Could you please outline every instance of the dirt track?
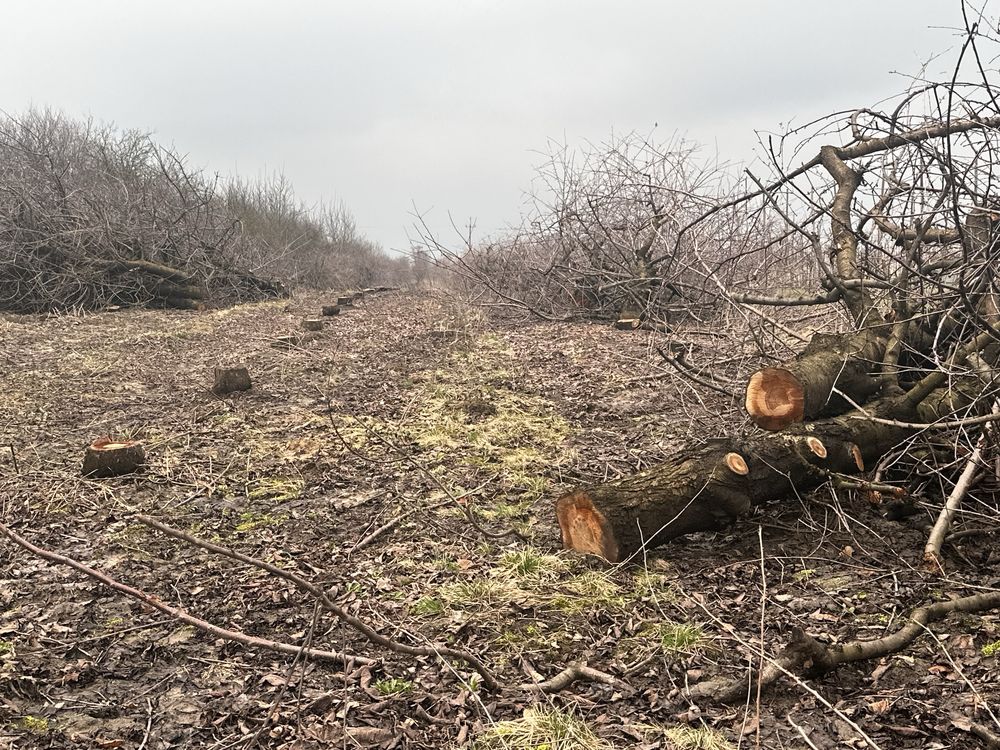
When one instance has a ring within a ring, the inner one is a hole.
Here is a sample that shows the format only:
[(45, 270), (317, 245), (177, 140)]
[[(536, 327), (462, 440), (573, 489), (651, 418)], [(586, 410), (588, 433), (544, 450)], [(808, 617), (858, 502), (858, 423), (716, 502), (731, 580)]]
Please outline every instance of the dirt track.
[[(392, 294), (364, 300), (304, 346), (285, 351), (270, 346), (323, 301), (314, 297), (214, 312), (122, 311), (94, 315), (0, 318), (0, 520), (35, 543), (75, 558), (218, 625), (259, 636), (373, 657), (377, 664), (349, 669), (291, 659), (214, 639), (0, 541), (0, 741), (19, 747), (249, 747), (254, 737), (265, 747), (443, 747), (470, 739), (493, 721), (517, 717), (534, 699), (521, 689), (490, 696), (463, 666), (387, 653), (327, 616), (314, 621), (312, 603), (281, 579), (173, 541), (133, 521), (136, 511), (288, 568), (335, 591), (338, 602), (392, 636), (415, 644), (435, 639), (479, 653), (506, 686), (524, 683), (529, 669), (550, 677), (572, 661), (584, 661), (629, 682), (636, 694), (580, 682), (550, 700), (574, 708), (617, 747), (670, 747), (656, 729), (698, 719), (681, 696), (686, 685), (748, 666), (743, 641), (758, 649), (763, 585), (757, 527), (764, 542), (765, 647), (774, 654), (793, 625), (840, 640), (882, 636), (909, 609), (952, 590), (947, 581), (925, 579), (917, 572), (923, 532), (886, 521), (867, 505), (828, 492), (805, 505), (770, 506), (721, 535), (703, 535), (650, 554), (643, 568), (618, 570), (560, 553), (551, 502), (570, 485), (620, 475), (663, 458), (692, 430), (702, 438), (733, 427), (736, 402), (709, 402), (704, 413), (689, 386), (658, 370), (650, 336), (586, 324), (507, 324), (432, 297)], [(759, 726), (764, 747), (802, 747), (789, 715), (820, 749), (847, 746), (859, 737), (845, 719), (859, 723), (883, 747), (967, 747), (971, 737), (953, 724), (975, 715), (975, 689), (993, 703), (1000, 697), (996, 660), (981, 649), (1000, 638), (998, 619), (951, 619), (915, 649), (881, 663), (847, 667), (812, 684), (842, 715), (817, 711), (818, 698), (788, 683), (764, 696), (760, 712), (702, 706), (701, 719), (735, 745), (753, 746)], [(149, 452), (149, 466), (135, 477), (93, 481), (78, 476), (83, 447), (104, 434), (142, 439)], [(238, 359), (249, 364), (254, 390), (221, 400), (210, 393), (212, 366)], [(996, 557), (974, 539), (964, 549), (962, 581), (996, 586)], [(487, 531), (517, 530), (530, 542), (486, 537), (469, 524), (438, 483), (474, 511)], [(412, 515), (360, 551), (352, 548), (375, 528), (410, 510)]]

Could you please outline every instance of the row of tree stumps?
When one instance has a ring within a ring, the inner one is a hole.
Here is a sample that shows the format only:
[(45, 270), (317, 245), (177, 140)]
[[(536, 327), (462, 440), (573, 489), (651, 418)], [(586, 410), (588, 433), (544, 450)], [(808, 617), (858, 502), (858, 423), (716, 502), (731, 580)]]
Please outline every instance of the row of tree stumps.
[[(107, 435), (95, 440), (86, 448), (81, 471), (84, 476), (99, 478), (118, 476), (133, 473), (146, 463), (146, 450), (140, 441), (127, 439), (116, 440)], [(326, 319), (340, 314), (342, 310), (369, 295), (394, 290), (394, 287), (376, 287), (347, 293), (337, 297), (337, 303), (324, 305), (320, 309), (320, 317), (305, 317), (300, 321), (301, 332), (277, 337), (272, 342), (272, 348), (289, 349), (300, 346), (319, 334), (325, 327)], [(248, 391), (253, 387), (248, 366), (243, 363), (215, 366), (213, 373), (214, 381), (211, 390), (217, 396), (222, 397), (235, 393)]]

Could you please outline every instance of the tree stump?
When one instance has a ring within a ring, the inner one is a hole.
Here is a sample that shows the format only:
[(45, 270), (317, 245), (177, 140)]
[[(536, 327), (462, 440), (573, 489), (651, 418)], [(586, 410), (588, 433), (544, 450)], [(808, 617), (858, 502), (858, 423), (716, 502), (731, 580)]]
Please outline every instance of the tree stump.
[(233, 392), (250, 390), (252, 386), (247, 366), (238, 365), (234, 366), (216, 367), (214, 371), (214, 384), (212, 390), (216, 395), (222, 396)]
[(307, 319), (309, 318), (301, 320), (301, 326), (303, 330), (316, 332), (322, 330), (325, 323), (321, 318), (317, 318)]
[(97, 439), (86, 449), (81, 472), (84, 476), (97, 477), (111, 477), (132, 473), (145, 462), (145, 452), (141, 443), (134, 441), (115, 441), (108, 437), (102, 437)]
[(341, 296), (337, 298), (337, 306), (349, 306), (353, 304), (353, 296)]
[(337, 305), (324, 305), (321, 311), (322, 315), (327, 317), (339, 315), (340, 311), (340, 307)]

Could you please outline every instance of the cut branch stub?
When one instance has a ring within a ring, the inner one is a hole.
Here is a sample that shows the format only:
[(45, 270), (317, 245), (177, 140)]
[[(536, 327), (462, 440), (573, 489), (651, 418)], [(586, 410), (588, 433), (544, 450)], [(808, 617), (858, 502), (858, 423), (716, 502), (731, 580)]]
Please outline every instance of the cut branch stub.
[(804, 413), (804, 391), (802, 386), (792, 373), (782, 368), (765, 368), (754, 373), (749, 380), (746, 388), (745, 407), (755, 424), (767, 430), (778, 431), (791, 424), (802, 421)]
[(241, 365), (232, 366), (216, 367), (214, 371), (214, 378), (213, 393), (221, 396), (234, 392), (250, 390), (252, 386), (247, 366)]
[(321, 311), (322, 315), (326, 317), (337, 316), (340, 312), (340, 307), (336, 305), (324, 305)]
[(341, 296), (337, 298), (337, 306), (349, 306), (353, 304), (353, 296)]
[(141, 443), (134, 441), (115, 441), (108, 437), (103, 437), (96, 440), (86, 449), (82, 467), (82, 475), (96, 477), (109, 477), (122, 475), (134, 472), (145, 462), (145, 452)]
[(733, 452), (726, 453), (726, 455), (724, 460), (729, 469), (738, 475), (745, 476), (749, 473), (749, 469), (745, 459), (739, 453)]
[(307, 331), (321, 331), (323, 328), (325, 323), (321, 318), (307, 319), (309, 318), (301, 320), (301, 327)]
[(810, 451), (817, 457), (824, 460), (827, 457), (828, 453), (826, 448), (822, 441), (813, 436), (806, 437), (806, 444)]

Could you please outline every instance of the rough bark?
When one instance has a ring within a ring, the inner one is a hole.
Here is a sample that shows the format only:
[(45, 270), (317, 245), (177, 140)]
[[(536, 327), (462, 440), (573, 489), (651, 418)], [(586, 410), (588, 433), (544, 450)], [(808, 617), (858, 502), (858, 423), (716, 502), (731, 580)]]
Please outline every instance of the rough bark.
[(873, 421), (857, 411), (810, 423), (780, 433), (760, 435), (741, 444), (734, 441), (716, 441), (626, 479), (578, 489), (558, 499), (556, 509), (565, 548), (602, 556), (610, 562), (624, 562), (644, 550), (696, 531), (716, 529), (748, 511), (754, 503), (790, 495), (818, 486), (834, 474), (857, 474), (915, 431), (903, 423), (920, 418), (918, 410), (900, 396), (871, 404), (866, 411), (877, 419), (896, 422)]
[(249, 390), (252, 386), (247, 366), (237, 365), (235, 366), (216, 367), (214, 371), (214, 381), (213, 392), (220, 396), (235, 392)]
[(96, 439), (86, 450), (81, 471), (84, 476), (97, 477), (112, 477), (131, 473), (137, 470), (145, 461), (145, 452), (141, 443), (130, 441), (115, 441), (107, 437)]
[(836, 335), (816, 334), (805, 349), (797, 358), (778, 367), (763, 368), (752, 375), (746, 389), (745, 406), (754, 423), (767, 430), (781, 430), (794, 423), (843, 412), (851, 408), (850, 403), (834, 391), (840, 391), (857, 403), (863, 403), (876, 393), (880, 386), (878, 370), (886, 349), (887, 331), (866, 330), (857, 333)]
[(579, 489), (560, 498), (556, 506), (564, 547), (601, 556), (612, 562), (624, 561), (643, 547), (657, 546), (683, 534), (714, 528), (749, 510), (749, 491), (744, 461), (734, 461), (729, 445), (720, 441), (678, 457), (673, 461), (615, 483)]

